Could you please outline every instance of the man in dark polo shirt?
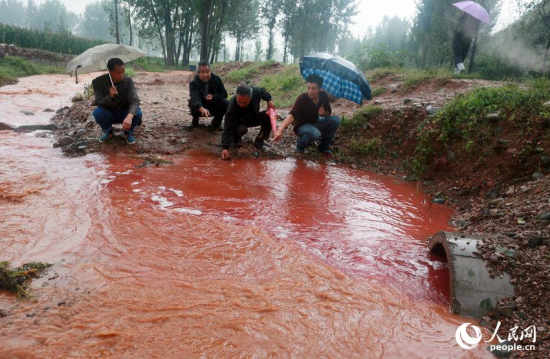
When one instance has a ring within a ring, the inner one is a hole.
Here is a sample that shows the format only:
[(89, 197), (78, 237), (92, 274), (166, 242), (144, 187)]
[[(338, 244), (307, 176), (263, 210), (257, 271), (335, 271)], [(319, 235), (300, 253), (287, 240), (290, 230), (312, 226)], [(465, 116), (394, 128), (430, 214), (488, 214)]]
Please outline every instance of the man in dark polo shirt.
[(269, 93), (263, 88), (240, 85), (236, 91), (236, 95), (230, 100), (227, 112), (225, 116), (225, 121), (224, 130), (222, 136), (222, 159), (229, 159), (230, 157), (228, 149), (234, 144), (240, 142), (241, 138), (248, 132), (248, 128), (260, 126), (261, 128), (259, 133), (255, 140), (255, 146), (260, 149), (264, 146), (264, 139), (268, 139), (271, 131), (271, 122), (265, 110), (260, 112), (261, 100), (267, 101), (267, 108), (274, 108), (275, 106)]
[(109, 73), (98, 77), (92, 81), (95, 98), (95, 103), (98, 107), (93, 112), (93, 116), (104, 132), (98, 141), (103, 142), (107, 142), (112, 138), (113, 132), (112, 124), (118, 124), (122, 123), (125, 136), (128, 144), (134, 144), (135, 140), (133, 134), (135, 127), (141, 125), (142, 121), (142, 113), (139, 107), (140, 101), (133, 80), (125, 75), (125, 64), (120, 58), (111, 58), (106, 65)]
[(307, 78), (307, 92), (300, 95), (296, 100), (289, 114), (285, 119), (274, 135), (275, 142), (280, 139), (285, 129), (292, 123), (294, 131), (298, 136), (296, 150), (302, 153), (314, 142), (320, 140), (318, 150), (326, 154), (331, 154), (330, 146), (340, 123), (340, 118), (336, 116), (331, 116), (332, 110), (329, 101), (328, 94), (322, 90), (323, 80), (320, 76), (313, 74)]
[(228, 106), (227, 92), (220, 77), (211, 73), (210, 64), (206, 61), (200, 61), (197, 67), (197, 74), (189, 84), (190, 98), (189, 105), (193, 119), (192, 120), (192, 126), (195, 127), (199, 125), (199, 117), (207, 117), (214, 116), (210, 126), (215, 129), (219, 129)]

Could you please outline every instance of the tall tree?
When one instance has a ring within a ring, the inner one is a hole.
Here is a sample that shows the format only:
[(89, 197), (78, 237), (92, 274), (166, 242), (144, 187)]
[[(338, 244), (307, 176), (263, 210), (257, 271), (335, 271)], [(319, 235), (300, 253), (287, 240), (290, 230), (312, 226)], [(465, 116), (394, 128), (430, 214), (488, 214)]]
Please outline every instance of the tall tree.
[(208, 33), (210, 21), (210, 15), (212, 0), (203, 0), (200, 13), (201, 33), (201, 43), (200, 56), (200, 60), (208, 60), (208, 47), (209, 33)]
[(11, 25), (24, 26), (25, 22), (26, 15), (25, 10), (25, 6), (17, 0), (0, 0), (0, 23), (8, 24)]
[(531, 0), (524, 3), (520, 3), (521, 9), (525, 12), (529, 11), (537, 14), (540, 18), (545, 26), (547, 30), (547, 34), (548, 40), (547, 40), (542, 63), (541, 70), (542, 74), (547, 72), (547, 62), (550, 49), (550, 0)]
[(105, 10), (106, 2), (110, 3), (110, 0), (103, 0), (102, 2), (98, 2), (87, 4), (84, 11), (78, 32), (79, 36), (108, 41), (113, 41), (113, 37), (110, 31), (111, 24), (108, 18), (110, 14)]
[(259, 12), (258, 13), (259, 4), (258, 0), (234, 0), (232, 3), (232, 11), (227, 15), (229, 16), (227, 25), (228, 31), (232, 37), (236, 39), (235, 61), (241, 61), (245, 42), (249, 39), (254, 39), (257, 35), (259, 28), (259, 24), (258, 20)]
[(277, 19), (281, 11), (283, 4), (283, 0), (262, 0), (261, 5), (261, 14), (263, 21), (267, 28), (268, 32), (268, 44), (266, 52), (266, 60), (272, 59), (274, 51), (274, 46), (275, 30), (277, 23)]
[(24, 26), (26, 18), (25, 6), (17, 0), (0, 0), (0, 23), (20, 26)]

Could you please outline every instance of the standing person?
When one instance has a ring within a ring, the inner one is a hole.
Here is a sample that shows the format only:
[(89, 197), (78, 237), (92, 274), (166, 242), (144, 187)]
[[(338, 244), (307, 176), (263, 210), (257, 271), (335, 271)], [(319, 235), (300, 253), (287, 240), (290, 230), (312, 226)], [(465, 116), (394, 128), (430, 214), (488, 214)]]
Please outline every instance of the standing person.
[(134, 128), (142, 124), (142, 112), (139, 107), (140, 101), (133, 80), (129, 77), (125, 76), (125, 64), (120, 58), (111, 58), (106, 65), (109, 73), (98, 77), (92, 81), (95, 98), (95, 103), (98, 107), (93, 112), (93, 116), (104, 132), (98, 141), (103, 142), (107, 142), (113, 137), (113, 130), (112, 125), (122, 123), (127, 143), (132, 145), (136, 142), (133, 136)]
[(222, 136), (222, 159), (230, 159), (229, 149), (232, 145), (240, 142), (242, 137), (248, 132), (248, 128), (260, 126), (260, 131), (255, 140), (255, 147), (262, 149), (264, 144), (264, 140), (269, 138), (271, 130), (271, 121), (265, 110), (260, 112), (261, 100), (267, 101), (267, 108), (275, 108), (271, 95), (263, 88), (240, 85), (236, 91), (236, 95), (230, 100), (227, 112), (225, 116), (225, 121), (224, 130)]
[(197, 74), (189, 84), (190, 98), (189, 105), (193, 119), (192, 120), (192, 126), (195, 127), (199, 125), (199, 117), (207, 117), (214, 116), (210, 126), (215, 129), (219, 129), (228, 106), (227, 92), (220, 77), (212, 73), (208, 61), (200, 61), (197, 67)]
[(463, 13), (460, 18), (452, 40), (452, 47), (454, 54), (453, 64), (455, 68), (455, 74), (460, 74), (460, 72), (465, 70), (464, 62), (474, 37), (478, 34), (480, 23), (481, 22), (467, 13)]
[(290, 112), (276, 132), (274, 136), (275, 141), (280, 140), (284, 131), (291, 123), (295, 132), (298, 136), (296, 150), (302, 153), (315, 141), (321, 140), (318, 150), (326, 154), (331, 154), (330, 147), (337, 130), (340, 124), (340, 118), (336, 116), (331, 116), (332, 110), (329, 101), (328, 94), (322, 90), (323, 80), (320, 76), (313, 74), (307, 78), (307, 92), (300, 95), (296, 100)]

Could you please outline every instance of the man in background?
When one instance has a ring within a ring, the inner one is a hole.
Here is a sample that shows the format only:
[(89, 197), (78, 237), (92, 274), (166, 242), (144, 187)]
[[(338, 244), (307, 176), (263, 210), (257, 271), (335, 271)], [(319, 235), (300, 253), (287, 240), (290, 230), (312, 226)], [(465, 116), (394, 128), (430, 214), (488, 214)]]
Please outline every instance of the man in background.
[(227, 92), (220, 77), (212, 73), (208, 61), (200, 61), (197, 67), (197, 74), (189, 84), (190, 98), (189, 105), (192, 116), (192, 127), (199, 126), (199, 117), (207, 117), (214, 116), (210, 126), (214, 129), (219, 129), (228, 107)]

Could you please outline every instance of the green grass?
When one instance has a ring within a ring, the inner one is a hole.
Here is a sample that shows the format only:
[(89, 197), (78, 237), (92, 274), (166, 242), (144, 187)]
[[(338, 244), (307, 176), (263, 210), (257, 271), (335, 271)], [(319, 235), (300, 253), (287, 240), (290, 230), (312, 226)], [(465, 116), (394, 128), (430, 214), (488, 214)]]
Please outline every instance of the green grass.
[(404, 90), (408, 90), (413, 88), (423, 83), (435, 80), (442, 84), (448, 82), (453, 76), (451, 71), (438, 68), (440, 69), (420, 70), (417, 69), (413, 70), (403, 70), (404, 81), (402, 86)]
[(125, 67), (125, 76), (131, 77), (135, 75), (135, 69), (132, 67)]
[(351, 140), (349, 145), (349, 149), (352, 155), (359, 156), (368, 156), (381, 157), (385, 155), (386, 151), (380, 136), (370, 139), (366, 139), (361, 136), (358, 137), (354, 136)]
[(363, 129), (363, 125), (368, 123), (371, 119), (378, 115), (383, 111), (382, 107), (378, 106), (367, 106), (361, 108), (353, 113), (351, 117), (342, 117), (341, 128), (342, 132), (355, 132), (358, 130)]
[(285, 108), (293, 105), (297, 97), (306, 91), (305, 81), (300, 74), (298, 67), (298, 65), (288, 65), (281, 71), (274, 74), (264, 76), (260, 81), (259, 86), (265, 88), (272, 96), (277, 107)]
[(380, 68), (368, 71), (367, 71), (365, 75), (368, 80), (373, 82), (384, 78), (388, 76), (392, 76), (396, 77), (403, 82), (401, 89), (404, 92), (424, 83), (435, 80), (442, 84), (444, 84), (452, 78), (478, 78), (479, 74), (467, 74), (458, 76), (454, 76), (452, 72), (446, 69), (441, 68), (429, 69), (414, 69), (392, 68)]
[(396, 75), (402, 73), (404, 70), (400, 68), (378, 68), (376, 69), (370, 70), (365, 73), (365, 77), (370, 81), (376, 81), (390, 75)]
[(251, 63), (250, 65), (231, 71), (227, 73), (226, 78), (227, 82), (235, 84), (243, 82), (249, 80), (251, 80), (254, 75), (260, 73), (260, 68), (258, 63)]
[(2, 59), (0, 59), (0, 86), (1, 86), (18, 82), (16, 78), (34, 75), (45, 74), (63, 73), (63, 69), (59, 69), (51, 66), (32, 62), (21, 58), (6, 56)]
[[(434, 155), (436, 148), (441, 148), (459, 142), (463, 144), (462, 150), (467, 154), (486, 154), (492, 150), (492, 141), (498, 139), (499, 127), (506, 125), (511, 126), (515, 134), (521, 136), (529, 136), (536, 132), (540, 132), (541, 122), (550, 121), (550, 110), (541, 105), (550, 99), (550, 80), (545, 78), (529, 80), (523, 87), (516, 84), (510, 84), (500, 87), (490, 87), (478, 88), (468, 93), (457, 96), (443, 107), (435, 116), (426, 118), (418, 127), (419, 138), (412, 166), (413, 171), (419, 174), (425, 170), (428, 162)], [(498, 113), (502, 117), (501, 126), (496, 126), (485, 118), (489, 113)]]
[(19, 298), (26, 298), (31, 297), (27, 285), (31, 278), (37, 277), (51, 266), (53, 264), (38, 262), (33, 262), (27, 263), (18, 268), (10, 269), (10, 262), (4, 261), (0, 263), (0, 290), (6, 290), (17, 294)]
[(383, 87), (376, 87), (378, 88), (373, 88), (371, 92), (372, 97), (375, 97), (382, 94), (387, 92), (387, 88)]
[(148, 58), (141, 58), (134, 61), (130, 64), (126, 66), (126, 72), (133, 71), (131, 76), (137, 71), (154, 72), (161, 72), (179, 70), (183, 70), (187, 69), (180, 66), (175, 66), (169, 67), (165, 66), (163, 58), (155, 57)]

